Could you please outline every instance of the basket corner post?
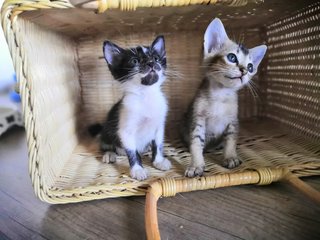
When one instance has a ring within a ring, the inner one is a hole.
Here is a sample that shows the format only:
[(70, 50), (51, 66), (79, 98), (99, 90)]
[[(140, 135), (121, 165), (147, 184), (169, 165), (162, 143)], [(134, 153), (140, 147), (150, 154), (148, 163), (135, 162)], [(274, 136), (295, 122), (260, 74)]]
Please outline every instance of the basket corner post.
[(157, 181), (152, 183), (149, 187), (147, 191), (146, 197), (145, 208), (145, 223), (146, 235), (148, 240), (160, 240), (160, 234), (158, 226), (157, 207), (157, 204), (158, 200), (162, 195), (163, 188), (160, 180)]

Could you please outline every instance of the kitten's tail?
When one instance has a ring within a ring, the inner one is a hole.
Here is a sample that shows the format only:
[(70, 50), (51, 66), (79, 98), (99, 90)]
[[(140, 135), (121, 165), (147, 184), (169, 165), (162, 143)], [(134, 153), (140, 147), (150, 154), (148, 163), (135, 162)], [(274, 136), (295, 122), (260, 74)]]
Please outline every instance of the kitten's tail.
[(98, 123), (91, 125), (88, 127), (88, 131), (91, 136), (94, 137), (101, 133), (101, 132), (103, 128), (102, 124)]

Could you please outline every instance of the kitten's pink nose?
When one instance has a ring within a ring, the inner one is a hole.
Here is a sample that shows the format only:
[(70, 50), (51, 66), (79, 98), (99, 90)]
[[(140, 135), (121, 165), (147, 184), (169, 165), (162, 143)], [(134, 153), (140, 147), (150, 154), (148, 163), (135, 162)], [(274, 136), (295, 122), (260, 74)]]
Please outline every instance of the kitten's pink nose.
[(151, 68), (155, 67), (154, 66), (154, 62), (152, 61), (150, 61), (146, 64)]
[(242, 67), (239, 68), (242, 75), (242, 76), (246, 75), (248, 71), (247, 70), (246, 68)]

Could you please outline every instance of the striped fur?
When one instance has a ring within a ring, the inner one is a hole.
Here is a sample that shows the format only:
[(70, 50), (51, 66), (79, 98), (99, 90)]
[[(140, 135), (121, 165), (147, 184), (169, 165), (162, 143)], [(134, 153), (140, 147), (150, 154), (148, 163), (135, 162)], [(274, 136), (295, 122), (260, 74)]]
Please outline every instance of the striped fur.
[(241, 164), (241, 160), (238, 156), (236, 150), (236, 142), (239, 128), (238, 123), (238, 96), (237, 91), (246, 85), (257, 72), (257, 68), (263, 57), (267, 47), (263, 45), (252, 49), (248, 49), (243, 46), (232, 41), (228, 38), (222, 23), (219, 19), (215, 19), (210, 24), (206, 30), (204, 44), (204, 59), (203, 63), (204, 71), (204, 78), (201, 85), (198, 90), (193, 101), (190, 105), (184, 119), (183, 139), (188, 144), (192, 157), (192, 161), (184, 174), (189, 177), (202, 176), (205, 167), (205, 163), (203, 155), (203, 151), (210, 146), (217, 146), (222, 143), (224, 144), (224, 159), (223, 166), (230, 168), (234, 168)]

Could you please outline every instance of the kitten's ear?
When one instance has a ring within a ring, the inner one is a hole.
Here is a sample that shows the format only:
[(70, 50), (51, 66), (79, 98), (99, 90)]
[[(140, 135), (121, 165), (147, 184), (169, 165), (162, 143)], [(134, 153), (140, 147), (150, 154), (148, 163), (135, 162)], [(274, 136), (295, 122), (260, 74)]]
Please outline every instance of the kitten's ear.
[(228, 38), (227, 34), (223, 25), (223, 24), (219, 18), (215, 18), (209, 25), (206, 30), (204, 37), (204, 54), (205, 56), (212, 52), (219, 50)]
[(165, 41), (163, 36), (161, 35), (159, 36), (157, 36), (155, 40), (153, 42), (151, 46), (151, 49), (155, 50), (159, 55), (160, 57), (165, 56), (166, 52), (165, 51)]
[(123, 49), (118, 46), (115, 44), (109, 41), (104, 41), (103, 46), (104, 57), (107, 62), (109, 65), (113, 65), (114, 63), (115, 58), (120, 55), (123, 50)]
[(250, 49), (249, 52), (250, 55), (252, 59), (254, 67), (257, 68), (262, 60), (266, 52), (267, 48), (267, 46), (265, 45), (261, 45)]

